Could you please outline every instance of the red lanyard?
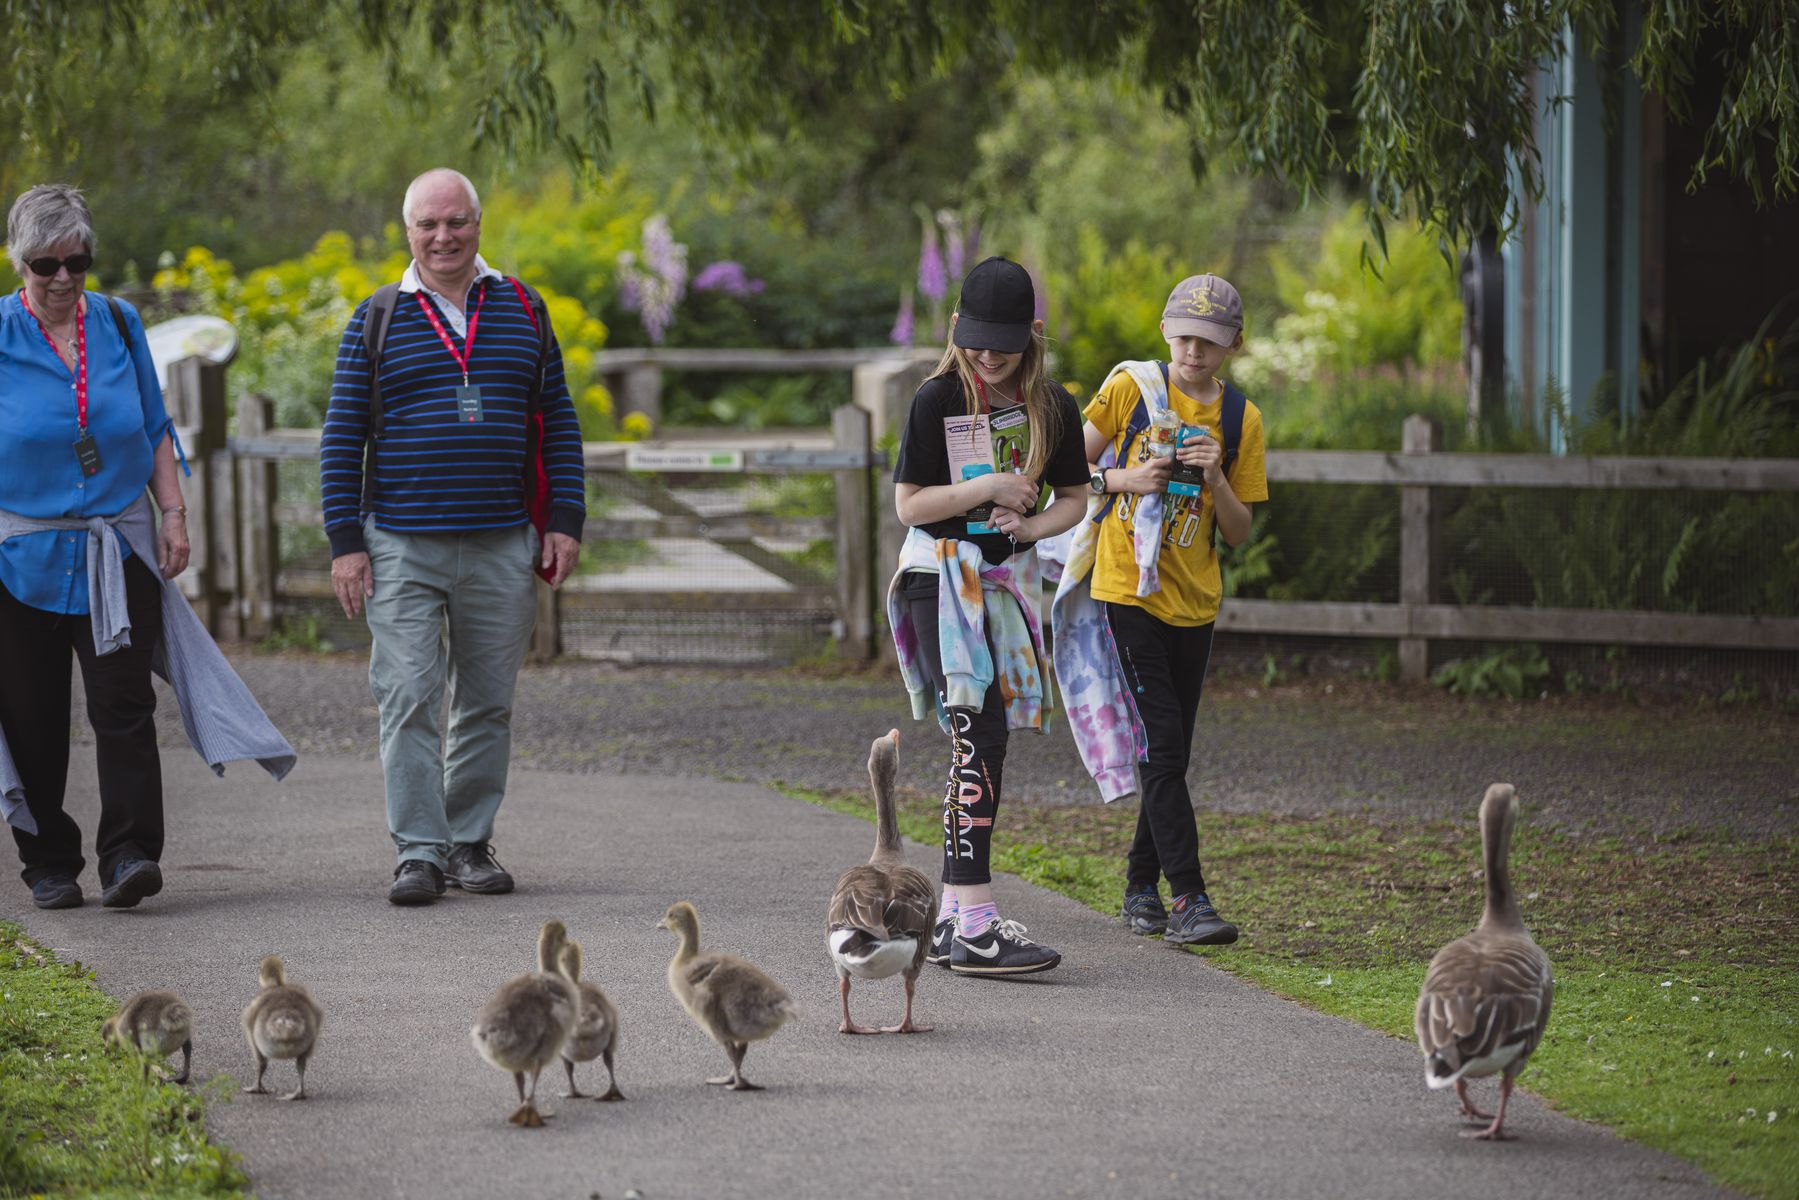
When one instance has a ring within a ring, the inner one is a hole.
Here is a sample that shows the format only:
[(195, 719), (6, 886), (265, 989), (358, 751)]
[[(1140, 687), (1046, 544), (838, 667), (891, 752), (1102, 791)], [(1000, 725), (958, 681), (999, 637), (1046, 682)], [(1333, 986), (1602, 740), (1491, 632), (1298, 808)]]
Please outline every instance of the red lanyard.
[[(77, 367), (75, 375), (79, 428), (84, 436), (86, 432), (88, 404), (88, 377), (85, 346), (85, 323), (81, 311), (82, 299), (78, 297), (75, 322), (76, 332)], [(21, 299), (27, 312), (31, 314), (59, 362), (63, 361), (54, 341), (47, 328), (31, 308), (28, 296), (21, 288)]]
[(479, 312), (485, 297), (486, 284), (483, 280), (475, 308), (468, 321), (463, 350), (459, 353), (434, 308), (421, 289), (417, 294), (418, 301), (443, 344), (461, 369), (465, 386), (469, 384), (468, 364), (476, 334)]

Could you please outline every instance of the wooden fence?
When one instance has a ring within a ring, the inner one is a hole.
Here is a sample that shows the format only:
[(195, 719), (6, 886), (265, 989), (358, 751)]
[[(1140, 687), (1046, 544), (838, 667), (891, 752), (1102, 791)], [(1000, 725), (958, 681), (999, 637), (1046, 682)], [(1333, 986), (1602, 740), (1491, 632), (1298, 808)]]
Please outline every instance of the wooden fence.
[[(1450, 604), (1439, 602), (1439, 488), (1626, 489), (1756, 493), (1799, 492), (1799, 460), (1582, 457), (1441, 453), (1440, 431), (1424, 417), (1408, 418), (1401, 452), (1269, 451), (1266, 462), (1276, 504), (1280, 483), (1395, 486), (1400, 504), (1400, 583), (1397, 603), (1228, 600), (1219, 621), (1220, 632), (1390, 639), (1397, 641), (1402, 679), (1425, 678), (1431, 641), (1507, 641), (1799, 651), (1799, 618)], [(586, 538), (700, 537), (793, 584), (793, 595), (830, 600), (839, 652), (859, 659), (887, 651), (882, 589), (901, 540), (883, 448), (893, 445), (926, 364), (903, 356), (872, 360), (864, 356), (856, 366), (855, 401), (834, 413), (832, 429), (782, 437), (737, 435), (711, 442), (588, 443), (584, 451), (589, 476), (617, 475), (658, 452), (736, 454), (747, 472), (832, 472), (835, 504), (829, 517), (702, 514), (655, 486), (650, 517), (589, 519)], [(223, 370), (191, 359), (171, 371), (170, 405), (196, 473), (187, 486), (195, 554), (182, 584), (215, 634), (226, 639), (266, 637), (281, 610), (278, 522), (318, 522), (317, 506), (279, 506), (274, 469), (280, 460), (316, 460), (319, 431), (272, 429), (272, 401), (254, 396), (239, 402), (234, 435), (225, 437)], [(823, 536), (835, 541), (835, 579), (801, 578), (788, 561), (762, 547), (767, 538)], [(543, 586), (534, 651), (545, 658), (561, 651), (561, 598)]]

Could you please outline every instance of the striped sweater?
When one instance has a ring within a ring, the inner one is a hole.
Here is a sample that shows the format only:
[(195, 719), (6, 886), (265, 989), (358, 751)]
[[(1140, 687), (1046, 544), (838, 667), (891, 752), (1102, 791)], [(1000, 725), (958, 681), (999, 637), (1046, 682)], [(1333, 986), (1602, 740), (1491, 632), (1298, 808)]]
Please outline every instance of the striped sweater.
[[(395, 533), (453, 532), (514, 527), (526, 523), (523, 483), (527, 442), (524, 414), (540, 345), (531, 317), (509, 282), (489, 278), (470, 288), (468, 313), (485, 285), (469, 367), (469, 382), (481, 389), (482, 419), (475, 422), (461, 420), (456, 395), (463, 374), (419, 305), (423, 292), (398, 295), (381, 356), (382, 429), (374, 449), (370, 509), (378, 528)], [(370, 302), (364, 301), (351, 317), (340, 342), (320, 453), (322, 507), (333, 558), (365, 550), (361, 521), (364, 480), (364, 448), (369, 432), (369, 360), (361, 338)], [(551, 332), (540, 409), (543, 419), (543, 458), (553, 494), (548, 530), (579, 538), (585, 518), (585, 490), (580, 426), (564, 376), (563, 359)], [(445, 322), (445, 330), (461, 352), (463, 343)]]

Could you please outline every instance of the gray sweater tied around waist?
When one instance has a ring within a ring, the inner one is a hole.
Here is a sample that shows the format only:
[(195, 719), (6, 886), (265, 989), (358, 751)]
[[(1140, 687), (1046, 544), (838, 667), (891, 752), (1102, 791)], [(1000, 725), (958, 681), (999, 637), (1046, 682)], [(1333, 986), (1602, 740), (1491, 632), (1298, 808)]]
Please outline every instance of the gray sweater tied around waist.
[[(276, 781), (286, 777), (298, 758), (231, 666), (172, 579), (160, 581), (164, 635), (152, 658), (152, 670), (172, 686), (189, 743), (218, 776), (226, 762), (255, 759)], [(159, 556), (148, 496), (141, 495), (121, 513), (110, 517), (36, 519), (0, 509), (0, 541), (30, 533), (79, 530), (87, 532), (87, 578), (95, 651), (102, 656), (132, 643), (124, 579), (124, 557), (111, 530), (116, 527), (134, 553), (154, 572)], [(8, 823), (27, 833), (38, 833), (4, 733), (0, 728), (0, 813)]]

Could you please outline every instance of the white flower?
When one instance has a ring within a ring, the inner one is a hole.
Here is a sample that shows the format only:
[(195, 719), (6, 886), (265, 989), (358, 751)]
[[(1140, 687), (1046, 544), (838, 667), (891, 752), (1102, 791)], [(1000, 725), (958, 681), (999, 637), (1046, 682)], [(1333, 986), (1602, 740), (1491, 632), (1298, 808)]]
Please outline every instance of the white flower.
[(1332, 986), (1334, 982), (1334, 978), (1331, 974), (1318, 981), (1318, 986)]

